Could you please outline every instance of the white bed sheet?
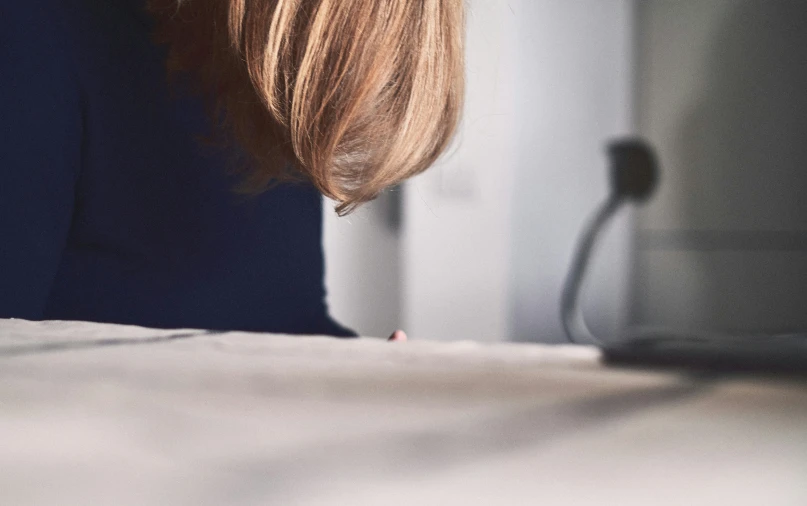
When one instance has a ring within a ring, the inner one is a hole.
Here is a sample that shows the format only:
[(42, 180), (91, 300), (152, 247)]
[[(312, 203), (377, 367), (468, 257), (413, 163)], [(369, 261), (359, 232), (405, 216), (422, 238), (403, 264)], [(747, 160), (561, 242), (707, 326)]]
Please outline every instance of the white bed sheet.
[(693, 377), (667, 373), (604, 368), (596, 348), (513, 344), (437, 343), (388, 343), (373, 339), (342, 341), (329, 338), (184, 330), (170, 331), (85, 323), (0, 320), (0, 504), (355, 505), (485, 505), (489, 504), (618, 505), (807, 505), (807, 385), (798, 381)]

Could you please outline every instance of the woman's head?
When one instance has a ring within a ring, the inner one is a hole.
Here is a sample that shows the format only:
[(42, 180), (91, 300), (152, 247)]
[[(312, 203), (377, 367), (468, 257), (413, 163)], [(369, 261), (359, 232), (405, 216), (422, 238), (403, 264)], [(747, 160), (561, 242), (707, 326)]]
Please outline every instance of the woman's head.
[(463, 50), (464, 34), (464, 0), (180, 0), (151, 0), (151, 10), (157, 15), (160, 41), (170, 44), (169, 69), (198, 74), (204, 92), (212, 96), (216, 114), (253, 158), (244, 183), (253, 190), (265, 187), (269, 182), (296, 174), (305, 176), (327, 196), (339, 202), (339, 212), (348, 212), (358, 204), (374, 198), (381, 190), (428, 168), (446, 148), (456, 129), (462, 105), (464, 86)]

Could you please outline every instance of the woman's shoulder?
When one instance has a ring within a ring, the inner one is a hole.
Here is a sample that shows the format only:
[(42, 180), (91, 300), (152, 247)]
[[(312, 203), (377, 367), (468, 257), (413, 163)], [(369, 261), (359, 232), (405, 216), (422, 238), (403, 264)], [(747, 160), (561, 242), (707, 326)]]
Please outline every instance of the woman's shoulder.
[[(23, 49), (33, 57), (38, 52), (55, 52), (76, 51), (93, 39), (103, 40), (107, 32), (118, 32), (121, 28), (120, 19), (127, 19), (141, 25), (147, 22), (145, 11), (145, 0), (27, 0), (0, 2), (0, 51), (6, 53)], [(42, 65), (49, 63), (43, 60)]]
[(4, 44), (13, 43), (14, 39), (54, 41), (67, 34), (68, 14), (72, 8), (76, 8), (80, 2), (75, 0), (27, 0), (23, 2), (2, 2), (0, 9), (0, 25), (3, 29), (2, 36), (4, 40)]
[(61, 179), (60, 173), (71, 182), (77, 169), (73, 162), (73, 156), (81, 129), (80, 92), (75, 70), (74, 47), (65, 23), (66, 3), (61, 0), (27, 0), (23, 2), (3, 2), (0, 11), (0, 121), (3, 134), (0, 140), (0, 164), (3, 170), (3, 182), (9, 192), (23, 185), (32, 185), (35, 180), (50, 182)]
[(64, 0), (27, 0), (23, 2), (2, 2), (0, 12), (0, 67), (3, 71), (12, 73), (19, 81), (35, 78), (47, 78), (58, 79), (73, 63), (72, 53), (74, 46), (69, 23), (69, 2)]

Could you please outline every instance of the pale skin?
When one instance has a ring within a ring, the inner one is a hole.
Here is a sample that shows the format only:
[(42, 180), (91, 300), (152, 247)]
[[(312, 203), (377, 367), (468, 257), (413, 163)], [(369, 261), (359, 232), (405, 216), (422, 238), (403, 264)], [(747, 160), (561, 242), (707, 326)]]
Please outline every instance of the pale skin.
[(407, 340), (407, 336), (405, 332), (401, 330), (396, 330), (388, 339), (388, 341), (393, 342), (406, 342)]

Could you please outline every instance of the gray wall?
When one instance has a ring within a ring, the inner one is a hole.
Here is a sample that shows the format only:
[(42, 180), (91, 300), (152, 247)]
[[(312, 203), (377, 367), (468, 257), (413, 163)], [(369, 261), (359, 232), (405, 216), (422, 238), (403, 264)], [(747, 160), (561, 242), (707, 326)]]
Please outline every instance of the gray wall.
[(638, 121), (640, 132), (657, 145), (663, 168), (662, 187), (654, 203), (640, 213), (632, 320), (637, 323), (742, 330), (784, 330), (807, 325), (807, 84), (807, 3), (801, 0), (646, 0), (638, 2)]
[(379, 337), (386, 336), (402, 326), (401, 317), (401, 243), (397, 213), (400, 195), (395, 188), (386, 192), (376, 200), (347, 217), (341, 218), (336, 215), (333, 203), (326, 200), (324, 206), (324, 244), (326, 264), (326, 286), (330, 311), (333, 317), (361, 335)]
[[(580, 226), (607, 193), (605, 141), (631, 131), (632, 79), (632, 1), (624, 0), (470, 0), (469, 5), (468, 44), (468, 97), (462, 130), (452, 155), (407, 188), (404, 283), (405, 323), (415, 336), (442, 339), (564, 341), (559, 318), (560, 290)], [(601, 334), (612, 335), (619, 326), (628, 287), (629, 228), (626, 215), (612, 227), (604, 248), (600, 251), (585, 306), (593, 327)]]
[[(561, 289), (581, 227), (608, 193), (605, 144), (613, 138), (632, 132), (633, 74), (633, 9), (631, 0), (523, 0), (519, 17), (517, 93), (518, 101), (518, 158), (513, 199), (510, 319), (512, 338), (523, 341), (562, 342), (566, 339), (560, 326), (559, 305)], [(592, 331), (605, 338), (615, 335), (622, 326), (629, 275), (630, 215), (624, 212), (611, 226), (594, 258), (583, 306)]]
[[(338, 219), (326, 212), (326, 246), (330, 300), (333, 314), (361, 333), (380, 336), (401, 325), (414, 338), (442, 339), (564, 341), (559, 320), (560, 290), (579, 229), (608, 190), (604, 145), (609, 138), (631, 132), (632, 78), (632, 1), (626, 0), (469, 0), (467, 58), (468, 95), (461, 132), (450, 153), (428, 172), (406, 185), (403, 201), (403, 228), (399, 239), (385, 227), (387, 205), (383, 200), (347, 219)], [(597, 256), (585, 306), (593, 327), (601, 334), (613, 334), (625, 312), (629, 261), (630, 219), (625, 214), (611, 229), (606, 243)]]
[(512, 177), (515, 169), (518, 125), (517, 109), (518, 99), (515, 93), (516, 71), (520, 63), (517, 42), (518, 25), (521, 0), (469, 0), (468, 5), (466, 64), (467, 91), (462, 123), (457, 138), (448, 155), (427, 172), (407, 184), (404, 214), (404, 317), (406, 329), (413, 337), (446, 340), (462, 339), (496, 341), (507, 339), (508, 310), (508, 275)]

